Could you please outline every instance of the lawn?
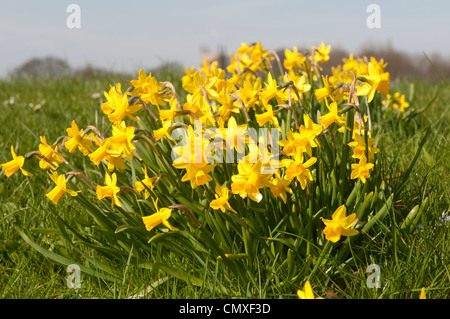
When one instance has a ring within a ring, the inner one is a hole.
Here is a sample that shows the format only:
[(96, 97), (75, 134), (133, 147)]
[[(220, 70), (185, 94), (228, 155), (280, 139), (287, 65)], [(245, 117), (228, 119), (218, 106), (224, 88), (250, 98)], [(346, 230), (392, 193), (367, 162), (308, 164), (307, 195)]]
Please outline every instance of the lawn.
[[(30, 179), (18, 173), (8, 177), (0, 170), (0, 298), (8, 299), (23, 298), (45, 299), (84, 298), (297, 298), (297, 290), (302, 290), (306, 281), (311, 282), (315, 295), (330, 298), (353, 299), (418, 299), (421, 289), (425, 287), (427, 298), (446, 299), (450, 297), (450, 217), (449, 179), (450, 133), (449, 129), (450, 87), (445, 80), (430, 82), (426, 80), (391, 80), (391, 90), (404, 93), (410, 107), (404, 112), (381, 108), (381, 97), (377, 98), (379, 109), (371, 114), (376, 146), (381, 150), (377, 155), (377, 174), (371, 177), (375, 190), (358, 198), (353, 206), (367, 209), (368, 197), (381, 201), (373, 216), (385, 208), (383, 219), (375, 222), (369, 232), (361, 231), (356, 240), (347, 240), (327, 258), (323, 240), (311, 241), (290, 232), (297, 224), (295, 219), (275, 221), (271, 229), (262, 229), (258, 244), (251, 245), (255, 235), (230, 213), (220, 215), (220, 211), (204, 213), (200, 222), (210, 227), (209, 232), (197, 235), (193, 221), (183, 215), (190, 225), (180, 231), (187, 238), (178, 238), (175, 232), (160, 232), (150, 238), (131, 222), (114, 233), (107, 232), (102, 226), (104, 215), (121, 225), (111, 214), (109, 200), (103, 205), (95, 205), (88, 195), (73, 197), (64, 195), (56, 206), (45, 196), (52, 187), (45, 173), (36, 173)], [(100, 106), (106, 101), (103, 93), (119, 82), (125, 88), (138, 74), (79, 78), (13, 78), (0, 81), (0, 164), (11, 160), (11, 144), (18, 155), (37, 150), (42, 135), (53, 141), (65, 134), (74, 119), (81, 128), (92, 125), (102, 132), (107, 131), (109, 122)], [(103, 177), (81, 153), (72, 153), (70, 167), (81, 168), (90, 179), (100, 181)], [(68, 263), (81, 266), (81, 289), (68, 287)], [(212, 251), (216, 238), (225, 247), (236, 249), (232, 258), (216, 259)], [(182, 91), (181, 75), (164, 73), (155, 74), (159, 81), (170, 81), (178, 93)], [(127, 194), (128, 204), (143, 215), (153, 204), (134, 199), (132, 194)], [(274, 217), (278, 216), (278, 205), (271, 202), (268, 207), (252, 206), (256, 212), (274, 210)], [(258, 214), (246, 212), (247, 221), (264, 225)], [(169, 202), (162, 197), (175, 194), (169, 186), (160, 190), (160, 202)], [(201, 194), (189, 189), (187, 195), (203, 204)], [(419, 218), (408, 223), (407, 215), (416, 211)], [(337, 197), (329, 201), (353, 203), (349, 200)], [(305, 229), (306, 235), (321, 237), (313, 230)], [(318, 189), (318, 194), (328, 199), (327, 190)], [(303, 212), (303, 207), (295, 207), (288, 213)], [(245, 248), (246, 258), (236, 254)], [(379, 275), (379, 286), (374, 279), (377, 270)], [(130, 174), (138, 174), (132, 164)], [(76, 187), (82, 187), (82, 181), (76, 181)], [(182, 250), (191, 248), (192, 252), (188, 254)], [(157, 150), (169, 148), (167, 143)], [(317, 218), (313, 220), (318, 226), (321, 221)], [(183, 176), (175, 172), (173, 178)], [(147, 146), (148, 157), (153, 158)], [(151, 124), (151, 116), (145, 118)]]

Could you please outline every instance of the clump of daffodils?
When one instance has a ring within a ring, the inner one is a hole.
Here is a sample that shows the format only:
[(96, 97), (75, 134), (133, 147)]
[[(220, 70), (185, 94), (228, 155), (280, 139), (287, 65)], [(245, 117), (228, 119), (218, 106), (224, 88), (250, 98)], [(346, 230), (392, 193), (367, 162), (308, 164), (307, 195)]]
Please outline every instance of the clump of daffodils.
[[(154, 190), (174, 176), (181, 173), (179, 181), (170, 180), (171, 185), (184, 184), (194, 191), (201, 188), (209, 189), (209, 210), (241, 214), (235, 200), (247, 198), (256, 203), (271, 199), (292, 205), (291, 198), (300, 193), (307, 197), (311, 192), (310, 187), (317, 177), (317, 169), (321, 159), (316, 155), (322, 146), (320, 138), (324, 136), (331, 137), (334, 147), (346, 147), (353, 152), (347, 159), (351, 171), (348, 178), (366, 183), (371, 177), (379, 150), (369, 129), (367, 116), (362, 113), (361, 102), (371, 103), (377, 94), (384, 96), (393, 107), (403, 111), (409, 106), (400, 93), (390, 94), (390, 80), (384, 60), (361, 58), (351, 55), (325, 76), (321, 64), (328, 63), (331, 47), (324, 44), (302, 53), (297, 47), (286, 51), (283, 63), (274, 52), (265, 49), (260, 42), (249, 45), (244, 43), (230, 59), (232, 63), (222, 70), (216, 62), (186, 69), (181, 81), (181, 88), (176, 89), (172, 83), (162, 82), (143, 70), (124, 89), (119, 82), (105, 91), (101, 110), (110, 122), (109, 132), (101, 132), (91, 124), (83, 128), (73, 120), (65, 134), (52, 143), (43, 135), (37, 151), (18, 157), (11, 146), (12, 160), (1, 165), (7, 177), (18, 171), (29, 177), (32, 164), (25, 163), (36, 155), (39, 161), (39, 167), (56, 185), (46, 195), (56, 205), (65, 193), (75, 197), (81, 192), (93, 191), (99, 201), (107, 199), (112, 207), (121, 207), (122, 192), (132, 192), (143, 200), (154, 202), (155, 213), (142, 217), (142, 225), (150, 232), (160, 224), (173, 231), (179, 230), (169, 222), (173, 208), (159, 206)], [(353, 236), (359, 232), (352, 228), (355, 220), (353, 213), (346, 217), (346, 207), (339, 207), (330, 219), (322, 219), (325, 225), (323, 233), (329, 241), (336, 242), (343, 236)], [(96, 184), (80, 172), (69, 171), (70, 153), (79, 152), (89, 161), (89, 170), (97, 170), (104, 179)], [(171, 167), (161, 167), (160, 171), (143, 164), (139, 147), (142, 143), (160, 156), (171, 157)], [(142, 178), (131, 184), (123, 185), (116, 173), (130, 171), (131, 164)], [(85, 190), (70, 190), (69, 185), (74, 176), (83, 178), (90, 187)], [(337, 134), (348, 134), (351, 138), (345, 145), (336, 145)], [(311, 100), (321, 107), (313, 110)], [(312, 295), (307, 286), (303, 295)], [(277, 74), (276, 62), (283, 73)], [(183, 95), (176, 91), (185, 90)]]

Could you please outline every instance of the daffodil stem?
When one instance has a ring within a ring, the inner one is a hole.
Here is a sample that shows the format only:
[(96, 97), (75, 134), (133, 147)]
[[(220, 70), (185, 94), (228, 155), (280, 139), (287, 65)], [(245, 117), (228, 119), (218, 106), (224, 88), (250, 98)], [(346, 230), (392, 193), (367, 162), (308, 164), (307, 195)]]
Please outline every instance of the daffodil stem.
[(350, 129), (345, 129), (344, 133), (342, 150), (339, 180), (340, 192), (341, 195), (339, 201), (339, 205), (342, 205), (346, 195), (347, 178), (346, 180), (347, 173), (347, 168), (348, 158), (347, 160), (349, 148), (347, 144), (350, 142), (350, 138), (352, 135), (354, 119), (353, 113), (351, 110), (347, 113), (346, 126)]
[(66, 175), (71, 176), (75, 176), (82, 179), (83, 180), (92, 188), (95, 190), (96, 190), (96, 188), (85, 175), (80, 172), (76, 171), (70, 171), (72, 172), (67, 172)]
[(194, 222), (197, 226), (199, 229), (202, 225), (195, 216), (192, 212), (186, 205), (180, 204), (175, 204), (168, 207), (171, 209), (176, 209), (180, 210), (190, 217)]
[(203, 95), (205, 98), (209, 107), (210, 112), (214, 123), (216, 124), (217, 123), (215, 115), (209, 98), (207, 93), (205, 89), (200, 84), (199, 86), (200, 90)]
[(139, 97), (135, 100), (142, 102), (142, 103), (147, 110), (155, 120), (155, 121), (159, 121), (159, 118), (158, 118), (147, 104), (148, 103), (144, 103), (146, 102), (144, 101)]
[[(95, 126), (91, 125), (89, 125), (83, 133), (84, 135), (86, 131), (87, 132), (92, 131), (100, 138), (101, 141), (104, 140), (104, 136), (101, 133)], [(82, 138), (84, 136), (83, 134)]]
[(50, 165), (51, 165), (54, 170), (56, 170), (58, 167), (46, 157), (40, 153), (36, 151), (32, 151), (24, 155), (24, 158), (27, 159), (28, 159), (34, 156), (38, 157), (45, 161)]
[(242, 109), (244, 112), (246, 119), (247, 122), (250, 122), (251, 119), (250, 118), (246, 106), (242, 100), (238, 95), (230, 93), (226, 93), (228, 94), (237, 100), (241, 105)]
[(313, 269), (310, 273), (308, 279), (312, 278), (317, 270), (317, 268), (322, 266), (326, 260), (332, 247), (332, 242), (328, 240), (327, 240), (317, 261)]
[(169, 88), (172, 94), (176, 100), (179, 106), (182, 107), (181, 101), (180, 100), (172, 83), (167, 81), (163, 82), (160, 83), (165, 87)]
[(290, 111), (290, 112), (293, 116), (295, 125), (297, 132), (299, 129), (299, 123), (295, 111), (291, 105), (285, 104), (278, 104), (277, 107), (282, 107), (282, 109), (286, 109), (286, 110)]
[[(277, 62), (277, 64), (279, 68), (280, 74), (283, 74), (283, 68), (281, 62), (281, 61), (278, 55), (275, 51), (271, 50), (269, 50), (268, 53), (271, 53), (269, 54), (273, 55)], [(270, 65), (270, 60), (269, 63)]]

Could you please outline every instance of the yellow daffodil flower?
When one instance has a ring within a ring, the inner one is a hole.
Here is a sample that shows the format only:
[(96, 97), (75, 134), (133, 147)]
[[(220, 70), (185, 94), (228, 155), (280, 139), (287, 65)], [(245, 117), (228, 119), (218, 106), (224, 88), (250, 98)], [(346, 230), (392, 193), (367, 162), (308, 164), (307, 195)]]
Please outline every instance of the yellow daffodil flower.
[(328, 108), (330, 112), (324, 115), (319, 117), (319, 119), (324, 129), (325, 129), (329, 126), (334, 123), (336, 123), (340, 125), (345, 125), (346, 119), (345, 115), (343, 114), (339, 115), (338, 112), (338, 108), (337, 104), (334, 100), (331, 104), (326, 103), (327, 107)]
[(346, 209), (345, 205), (340, 205), (333, 214), (331, 220), (325, 219), (321, 217), (321, 219), (324, 223), (326, 227), (323, 231), (327, 240), (335, 243), (343, 236), (353, 236), (359, 233), (356, 229), (349, 228), (354, 224), (356, 217), (355, 213), (346, 216)]
[[(353, 153), (352, 157), (355, 158), (361, 159), (361, 158), (366, 156), (366, 149), (365, 138), (357, 133), (354, 134), (355, 141), (349, 142), (348, 145), (349, 146), (353, 148)], [(379, 149), (372, 146), (374, 142), (374, 138), (368, 138), (368, 156), (369, 162), (373, 162), (374, 159), (373, 154), (379, 153)]]
[(283, 66), (289, 71), (295, 68), (300, 69), (302, 69), (304, 63), (305, 63), (306, 59), (304, 55), (300, 52), (298, 52), (298, 48), (294, 45), (292, 53), (289, 49), (285, 49), (285, 58), (283, 62)]
[(242, 101), (247, 108), (255, 108), (255, 106), (262, 104), (259, 97), (259, 93), (262, 87), (262, 83), (260, 78), (258, 78), (254, 81), (246, 80), (245, 79), (242, 85), (236, 93)]
[(402, 96), (399, 92), (395, 92), (393, 95), (389, 94), (386, 95), (387, 100), (383, 100), (383, 104), (385, 104), (389, 103), (389, 105), (395, 109), (400, 110), (398, 111), (403, 112), (409, 107), (409, 103), (405, 100), (405, 96), (403, 93)]
[(229, 191), (226, 185), (222, 186), (218, 184), (216, 184), (215, 189), (215, 195), (216, 199), (212, 200), (210, 203), (210, 207), (216, 210), (220, 210), (219, 209), (223, 212), (226, 210), (233, 211), (231, 212), (237, 213), (230, 205), (228, 202), (230, 197), (229, 195)]
[(385, 95), (389, 93), (390, 85), (390, 80), (389, 73), (383, 72), (381, 68), (373, 63), (369, 61), (368, 68), (368, 74), (364, 74), (362, 75), (365, 79), (362, 87), (357, 90), (357, 95), (360, 96), (368, 95), (368, 102), (371, 102), (373, 99), (376, 91), (377, 91)]
[(306, 78), (304, 75), (300, 75), (295, 73), (291, 70), (288, 75), (288, 78), (293, 81), (295, 87), (299, 95), (299, 98), (294, 90), (289, 94), (291, 94), (291, 98), (294, 103), (298, 103), (299, 102), (298, 98), (302, 99), (304, 94), (309, 91), (310, 91), (311, 87), (311, 85), (307, 83), (306, 82)]
[(135, 186), (136, 190), (140, 192), (144, 190), (145, 190), (145, 199), (147, 199), (150, 195), (148, 189), (153, 190), (154, 186), (155, 186), (154, 183), (156, 181), (157, 177), (155, 177), (149, 178), (147, 171), (147, 167), (143, 167), (142, 169), (145, 175), (143, 180), (141, 181), (137, 181), (135, 182)]
[(170, 129), (172, 126), (172, 121), (170, 120), (166, 120), (168, 121), (162, 121), (162, 127), (158, 129), (154, 130), (153, 129), (153, 134), (156, 141), (159, 141), (161, 138), (166, 137), (170, 139), (171, 139), (171, 137), (169, 133)]
[(83, 134), (84, 130), (79, 130), (77, 125), (74, 119), (71, 124), (71, 127), (66, 129), (66, 131), (70, 139), (63, 144), (69, 152), (72, 153), (78, 148), (85, 156), (89, 154), (93, 150), (93, 146), (92, 141), (89, 136)]
[(112, 135), (109, 139), (111, 144), (112, 149), (113, 149), (119, 154), (131, 160), (132, 160), (133, 156), (133, 152), (135, 151), (135, 147), (132, 142), (135, 135), (134, 132), (134, 128), (130, 126), (128, 128), (123, 120), (121, 123), (117, 122), (113, 124), (112, 129)]
[(272, 77), (271, 73), (269, 73), (267, 78), (267, 82), (264, 83), (265, 85), (261, 92), (259, 94), (259, 98), (263, 104), (266, 109), (270, 103), (268, 103), (272, 98), (276, 98), (278, 104), (281, 104), (288, 99), (288, 94), (278, 89), (278, 85), (276, 80), (272, 78)]
[(367, 159), (365, 156), (361, 157), (359, 163), (357, 163), (351, 164), (352, 169), (353, 169), (351, 173), (351, 179), (354, 179), (359, 178), (364, 184), (366, 181), (366, 179), (370, 177), (370, 170), (374, 167), (374, 163), (367, 163)]
[(29, 172), (24, 169), (23, 168), (25, 160), (23, 156), (17, 156), (14, 150), (13, 146), (11, 146), (11, 152), (13, 159), (7, 163), (1, 164), (1, 166), (7, 177), (9, 177), (15, 172), (19, 170), (26, 176), (32, 176), (33, 174)]
[(53, 174), (49, 174), (51, 178), (56, 185), (50, 192), (45, 195), (55, 204), (58, 204), (58, 202), (61, 197), (64, 193), (67, 193), (72, 196), (77, 196), (80, 191), (74, 191), (66, 188), (66, 180), (64, 175), (58, 175), (57, 172), (53, 172)]
[(140, 110), (142, 108), (142, 104), (138, 104), (130, 105), (128, 99), (128, 94), (121, 92), (121, 86), (119, 82), (115, 87), (111, 86), (109, 92), (104, 92), (104, 95), (107, 100), (101, 107), (102, 111), (106, 114), (111, 122), (118, 122), (122, 121), (125, 117), (129, 117), (132, 121), (139, 121), (133, 114)]
[(292, 180), (296, 178), (300, 183), (302, 189), (306, 188), (308, 181), (314, 181), (311, 172), (307, 169), (311, 166), (317, 161), (318, 158), (312, 157), (305, 162), (303, 162), (304, 159), (302, 151), (297, 151), (294, 155), (294, 160), (290, 159), (283, 159), (281, 163), (286, 169), (286, 178)]
[[(188, 141), (186, 146), (187, 150), (182, 147), (175, 147), (174, 152), (179, 152), (180, 157), (177, 158), (173, 161), (172, 166), (178, 169), (186, 169), (186, 173), (182, 178), (181, 182), (190, 181), (192, 189), (202, 185), (204, 185), (213, 179), (209, 174), (217, 164), (209, 164), (206, 160), (204, 155), (206, 147), (209, 145), (209, 141), (203, 138), (203, 132), (200, 137), (196, 137), (192, 126), (189, 125), (187, 135), (183, 137), (183, 141)], [(182, 154), (185, 150), (188, 154)]]
[(227, 123), (227, 128), (223, 135), (226, 140), (226, 147), (230, 149), (236, 149), (238, 154), (243, 154), (245, 151), (245, 146), (249, 137), (246, 133), (248, 126), (248, 124), (238, 125), (234, 117), (230, 117)]
[(121, 207), (121, 204), (119, 200), (117, 195), (120, 191), (120, 187), (117, 186), (117, 176), (114, 172), (111, 177), (107, 172), (105, 175), (105, 182), (106, 186), (103, 186), (97, 185), (96, 190), (97, 196), (99, 200), (100, 200), (107, 197), (111, 197), (111, 207), (114, 207), (114, 205)]
[(171, 216), (171, 209), (166, 207), (159, 209), (158, 209), (157, 205), (158, 199), (155, 200), (157, 201), (153, 201), (156, 209), (155, 213), (151, 215), (142, 217), (143, 222), (147, 231), (150, 231), (155, 227), (161, 224), (161, 223), (173, 231), (178, 231), (178, 228), (172, 226), (168, 221), (168, 220)]
[(297, 295), (299, 299), (325, 299), (321, 297), (315, 297), (311, 285), (309, 281), (307, 281), (304, 286), (304, 290), (299, 290), (297, 291)]
[(287, 197), (287, 193), (293, 194), (292, 190), (289, 186), (292, 181), (292, 180), (286, 178), (286, 176), (282, 177), (281, 179), (279, 171), (277, 171), (273, 180), (273, 185), (269, 187), (271, 191), (275, 198), (276, 198), (280, 197), (286, 205)]
[[(58, 167), (60, 163), (64, 163), (63, 158), (64, 155), (59, 153), (56, 151), (57, 145), (49, 145), (46, 140), (45, 136), (40, 136), (41, 145), (40, 143), (39, 146), (39, 152), (49, 160), (54, 166)], [(40, 158), (39, 163), (40, 168), (45, 169), (54, 168), (45, 160)]]
[(420, 293), (419, 299), (427, 299), (425, 291), (425, 289), (423, 286)]
[(278, 110), (273, 112), (272, 105), (268, 104), (267, 104), (265, 108), (266, 108), (266, 112), (265, 112), (261, 114), (257, 114), (255, 115), (258, 125), (262, 127), (265, 123), (270, 122), (274, 125), (273, 126), (277, 128), (281, 131), (278, 120), (276, 116), (276, 114), (280, 112)]
[(92, 153), (88, 155), (90, 159), (94, 164), (98, 166), (102, 160), (106, 158), (112, 151), (110, 138), (107, 138), (101, 141), (99, 141), (95, 136), (94, 139), (96, 143), (99, 147)]
[(234, 194), (238, 194), (242, 197), (248, 196), (255, 201), (259, 201), (258, 197), (256, 197), (260, 195), (260, 189), (264, 187), (268, 187), (272, 186), (272, 175), (268, 174), (262, 174), (262, 164), (259, 160), (255, 163), (238, 163), (238, 174), (231, 177), (232, 182), (231, 186), (231, 190)]
[(171, 98), (169, 101), (169, 109), (163, 109), (159, 108), (159, 118), (161, 121), (165, 121), (169, 120), (173, 122), (174, 121), (178, 111), (177, 101), (175, 98)]
[(320, 102), (327, 99), (325, 98), (331, 98), (335, 100), (339, 100), (343, 98), (345, 96), (345, 92), (341, 93), (339, 88), (338, 90), (334, 87), (335, 83), (330, 83), (328, 76), (322, 76), (324, 87), (319, 88), (314, 90), (315, 95), (319, 102)]
[(164, 88), (150, 72), (147, 76), (144, 71), (140, 69), (138, 78), (129, 82), (133, 85), (132, 95), (136, 95), (140, 96), (145, 103), (150, 104), (157, 106), (164, 106), (165, 104), (163, 97), (160, 93)]
[(314, 56), (314, 60), (317, 64), (317, 62), (327, 63), (329, 60), (329, 54), (331, 49), (331, 45), (325, 46), (326, 45), (322, 42), (319, 48), (317, 48), (314, 46), (313, 45), (312, 50), (315, 52), (313, 56)]

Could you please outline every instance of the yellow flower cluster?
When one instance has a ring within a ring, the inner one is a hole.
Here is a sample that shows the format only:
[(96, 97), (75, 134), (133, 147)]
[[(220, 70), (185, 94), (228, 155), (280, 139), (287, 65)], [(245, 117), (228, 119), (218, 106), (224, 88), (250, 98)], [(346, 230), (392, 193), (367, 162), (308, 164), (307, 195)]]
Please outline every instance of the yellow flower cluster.
[[(304, 191), (314, 179), (314, 166), (317, 160), (313, 150), (320, 147), (319, 136), (328, 132), (333, 125), (337, 125), (340, 133), (346, 131), (347, 116), (342, 110), (342, 104), (358, 107), (358, 97), (367, 96), (368, 103), (373, 100), (376, 92), (389, 94), (389, 73), (384, 71), (386, 62), (356, 58), (352, 55), (341, 65), (333, 68), (331, 76), (322, 76), (321, 64), (329, 61), (330, 46), (320, 45), (303, 54), (295, 46), (292, 51), (286, 49), (283, 64), (274, 51), (266, 50), (259, 42), (248, 45), (243, 42), (235, 55), (230, 55), (231, 63), (225, 70), (218, 67), (218, 63), (204, 63), (201, 67), (186, 69), (181, 81), (182, 87), (185, 91), (185, 102), (181, 101), (172, 84), (168, 82), (159, 82), (155, 77), (140, 70), (138, 78), (130, 81), (131, 86), (123, 92), (120, 83), (103, 93), (106, 101), (100, 107), (111, 123), (111, 134), (105, 138), (93, 125), (80, 130), (74, 120), (58, 149), (58, 141), (49, 146), (45, 137), (41, 137), (38, 154), (40, 169), (54, 169), (51, 178), (57, 186), (46, 195), (56, 204), (64, 192), (76, 197), (78, 192), (67, 189), (65, 176), (58, 176), (56, 170), (65, 160), (65, 155), (60, 152), (63, 145), (70, 154), (78, 150), (96, 166), (104, 163), (109, 171), (105, 175), (105, 185), (91, 186), (95, 189), (98, 199), (111, 198), (111, 205), (121, 206), (119, 195), (122, 190), (118, 183), (116, 170), (127, 170), (127, 162), (139, 157), (134, 144), (139, 141), (136, 136), (141, 121), (139, 112), (148, 111), (154, 120), (152, 130), (144, 132), (149, 138), (149, 145), (169, 141), (174, 147), (174, 151), (179, 157), (173, 160), (172, 166), (185, 172), (180, 182), (189, 182), (192, 189), (214, 182), (215, 198), (209, 205), (213, 209), (238, 213), (229, 203), (234, 194), (257, 202), (262, 200), (262, 188), (268, 188), (271, 194), (286, 203), (296, 184)], [(356, 119), (352, 135), (354, 140), (347, 145), (353, 149), (353, 157), (360, 162), (352, 165), (351, 179), (358, 178), (365, 184), (374, 166), (374, 156), (379, 150), (373, 146), (374, 139), (366, 136), (365, 121)], [(225, 149), (228, 163), (235, 163), (233, 156), (235, 150), (239, 159), (227, 180), (214, 178), (214, 170), (217, 164), (205, 155), (209, 153), (213, 158)], [(272, 132), (268, 139), (274, 138), (277, 130), (286, 138), (279, 141), (283, 160), (278, 160), (279, 150), (269, 147), (267, 141), (249, 136), (248, 131), (251, 127), (264, 128)], [(146, 166), (140, 168), (146, 177), (133, 185), (136, 193), (145, 192), (143, 197), (148, 198), (161, 176), (150, 176)], [(170, 216), (170, 208), (158, 208), (155, 201), (156, 214), (143, 219), (148, 231), (161, 222), (170, 228), (167, 220)], [(325, 104), (327, 112), (315, 121), (304, 107), (306, 94)], [(23, 169), (25, 159), (12, 150), (13, 160), (1, 165), (7, 176), (20, 169), (27, 176), (32, 174)], [(172, 133), (179, 127), (184, 127), (185, 138), (194, 146), (187, 150), (176, 145)], [(276, 77), (272, 62), (278, 62), (280, 68), (285, 67), (285, 73)], [(350, 231), (339, 231), (342, 227), (334, 227), (334, 238), (341, 234), (354, 234)], [(234, 132), (230, 138), (224, 133), (230, 129)], [(201, 123), (200, 131), (196, 131), (194, 123)], [(290, 120), (286, 121), (287, 115), (296, 125), (291, 128)], [(133, 121), (137, 125), (129, 125), (126, 121)], [(404, 109), (406, 105), (400, 103), (399, 109)]]

